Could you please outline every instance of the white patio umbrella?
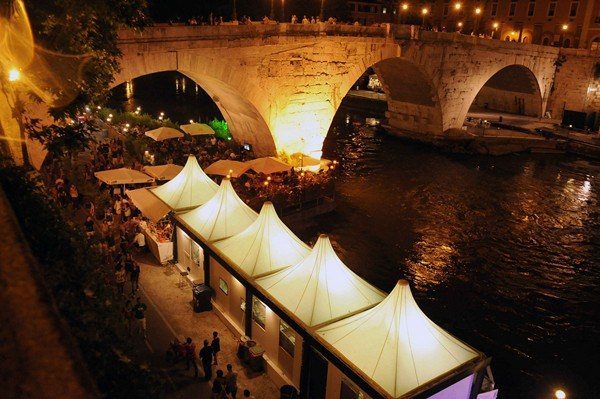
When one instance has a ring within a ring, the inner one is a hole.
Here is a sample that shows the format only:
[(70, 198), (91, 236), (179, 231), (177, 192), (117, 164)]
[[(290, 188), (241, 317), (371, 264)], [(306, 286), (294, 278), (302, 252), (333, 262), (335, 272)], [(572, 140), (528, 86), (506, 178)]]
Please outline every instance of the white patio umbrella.
[(157, 141), (161, 141), (174, 138), (180, 138), (184, 136), (184, 134), (178, 130), (173, 128), (167, 127), (161, 127), (156, 129), (145, 132), (145, 136), (149, 137)]
[(292, 166), (285, 163), (274, 157), (262, 157), (246, 162), (249, 167), (258, 173), (270, 174), (277, 173), (286, 172), (292, 169)]
[(143, 168), (144, 172), (158, 180), (171, 180), (180, 173), (183, 168), (184, 167), (179, 165), (173, 164), (163, 164), (165, 165), (150, 166), (146, 166)]
[(209, 166), (205, 169), (205, 173), (213, 175), (229, 176), (236, 178), (240, 176), (246, 172), (250, 167), (249, 165), (243, 162), (231, 160), (218, 160)]
[(211, 135), (215, 134), (215, 132), (210, 126), (206, 124), (196, 123), (192, 123), (190, 124), (181, 125), (180, 127), (181, 129), (188, 134), (193, 136), (200, 135)]
[(120, 169), (115, 169), (96, 172), (94, 175), (100, 180), (109, 185), (117, 185), (136, 184), (151, 183), (156, 180), (146, 174), (136, 170), (127, 168), (118, 168)]

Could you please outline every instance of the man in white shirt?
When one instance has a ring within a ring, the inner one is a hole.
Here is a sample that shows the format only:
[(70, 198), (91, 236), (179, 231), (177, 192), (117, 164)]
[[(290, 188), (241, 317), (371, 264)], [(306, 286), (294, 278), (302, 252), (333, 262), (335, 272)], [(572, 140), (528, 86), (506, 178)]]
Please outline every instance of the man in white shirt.
[(138, 230), (137, 234), (135, 235), (133, 243), (141, 250), (143, 251), (146, 245), (145, 238), (145, 237), (141, 230)]

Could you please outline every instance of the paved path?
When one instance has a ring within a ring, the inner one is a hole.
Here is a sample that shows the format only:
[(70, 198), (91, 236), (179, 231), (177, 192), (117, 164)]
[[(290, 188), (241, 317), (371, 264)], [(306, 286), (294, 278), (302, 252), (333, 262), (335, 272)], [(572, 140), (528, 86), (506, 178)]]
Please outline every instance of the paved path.
[(179, 275), (165, 267), (159, 266), (149, 253), (135, 258), (141, 268), (139, 294), (148, 307), (147, 316), (148, 339), (144, 341), (141, 336), (134, 334), (137, 352), (152, 367), (163, 370), (171, 382), (173, 388), (168, 398), (209, 398), (211, 383), (204, 382), (201, 369), (199, 379), (193, 378), (193, 370), (186, 371), (184, 362), (172, 366), (166, 363), (165, 354), (171, 340), (176, 336), (181, 340), (191, 336), (199, 351), (205, 338), (211, 340), (213, 331), (217, 331), (221, 339), (221, 349), (218, 366), (213, 366), (213, 378), (217, 369), (221, 369), (225, 372), (227, 363), (231, 363), (238, 374), (238, 398), (242, 397), (242, 389), (249, 389), (257, 399), (272, 399), (279, 398), (278, 388), (266, 375), (253, 373), (246, 369), (237, 358), (237, 338), (225, 326), (214, 312), (194, 313), (191, 306), (192, 296), (190, 285), (179, 286)]

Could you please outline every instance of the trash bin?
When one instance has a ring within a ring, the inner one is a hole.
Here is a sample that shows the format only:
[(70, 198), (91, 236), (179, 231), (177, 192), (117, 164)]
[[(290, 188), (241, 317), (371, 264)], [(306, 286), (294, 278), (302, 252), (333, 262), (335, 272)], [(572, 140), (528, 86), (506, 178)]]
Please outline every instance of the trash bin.
[(294, 386), (290, 385), (283, 385), (280, 389), (280, 399), (294, 399), (298, 398), (298, 392)]
[(192, 290), (193, 294), (193, 308), (194, 312), (199, 312), (208, 311), (212, 310), (211, 298), (214, 291), (208, 286), (204, 284), (198, 284), (193, 286)]

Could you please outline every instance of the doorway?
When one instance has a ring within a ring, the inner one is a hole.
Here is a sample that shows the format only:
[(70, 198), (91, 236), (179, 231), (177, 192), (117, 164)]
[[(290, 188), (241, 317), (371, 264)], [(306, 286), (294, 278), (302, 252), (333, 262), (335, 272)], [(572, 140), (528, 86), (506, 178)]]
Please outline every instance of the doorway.
[(193, 282), (204, 283), (204, 271), (203, 269), (204, 253), (202, 248), (186, 234), (183, 230), (178, 227), (177, 230), (177, 260), (179, 265), (182, 270), (188, 271), (190, 277)]
[(307, 398), (314, 399), (325, 399), (326, 395), (327, 376), (328, 368), (328, 362), (323, 355), (311, 347), (308, 347), (307, 366), (308, 373), (307, 390)]

